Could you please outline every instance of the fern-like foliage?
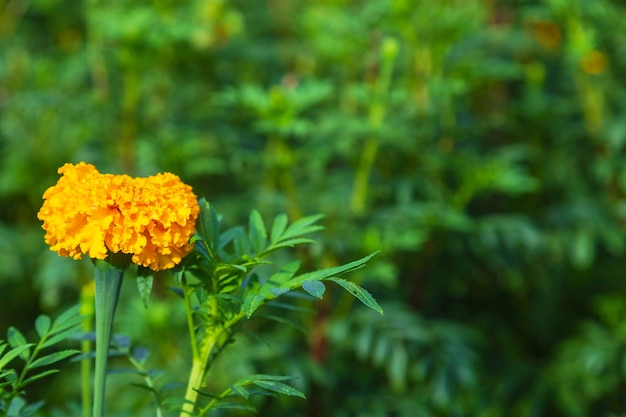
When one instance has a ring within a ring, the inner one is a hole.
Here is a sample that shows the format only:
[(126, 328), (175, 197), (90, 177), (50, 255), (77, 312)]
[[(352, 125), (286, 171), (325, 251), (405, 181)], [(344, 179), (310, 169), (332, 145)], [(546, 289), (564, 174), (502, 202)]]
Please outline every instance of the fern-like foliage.
[[(29, 342), (21, 331), (14, 327), (8, 328), (6, 340), (0, 340), (0, 414), (9, 417), (28, 417), (33, 415), (43, 406), (44, 402), (40, 401), (29, 403), (26, 396), (26, 387), (36, 381), (59, 372), (58, 369), (50, 367), (80, 352), (74, 349), (54, 350), (54, 347), (79, 331), (81, 326), (82, 318), (78, 313), (80, 309), (76, 306), (59, 315), (54, 321), (45, 315), (40, 315), (35, 322), (35, 329), (39, 339), (35, 343)], [(21, 365), (15, 366), (15, 362), (21, 362)]]

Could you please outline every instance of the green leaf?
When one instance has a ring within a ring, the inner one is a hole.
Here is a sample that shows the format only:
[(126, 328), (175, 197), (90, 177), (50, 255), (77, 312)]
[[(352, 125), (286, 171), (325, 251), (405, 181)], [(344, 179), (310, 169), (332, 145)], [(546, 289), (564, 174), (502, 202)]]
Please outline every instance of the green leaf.
[(260, 214), (257, 210), (253, 210), (250, 215), (249, 220), (249, 236), (252, 247), (255, 253), (260, 253), (265, 247), (267, 239), (267, 232), (262, 218)]
[(30, 377), (22, 382), (21, 387), (22, 387), (26, 386), (35, 381), (41, 379), (45, 377), (59, 372), (59, 370), (55, 369), (50, 369)]
[(253, 314), (263, 302), (266, 298), (260, 294), (248, 294), (244, 299), (243, 306), (243, 310), (249, 319)]
[(65, 329), (56, 333), (52, 336), (48, 338), (42, 343), (40, 343), (40, 348), (50, 347), (66, 339), (75, 334), (80, 332), (81, 326), (82, 318), (78, 317), (79, 323), (74, 324), (73, 326)]
[(290, 280), (296, 273), (299, 269), (301, 264), (300, 261), (293, 261), (281, 267), (281, 269), (273, 274), (268, 278), (267, 283), (273, 286), (282, 286)]
[(252, 382), (256, 385), (267, 390), (285, 395), (292, 396), (296, 396), (301, 398), (306, 399), (304, 393), (290, 386), (283, 383), (271, 380), (260, 380)]
[(64, 312), (59, 315), (53, 322), (52, 327), (50, 331), (52, 333), (57, 332), (72, 326), (76, 323), (79, 323), (83, 320), (79, 313), (80, 309), (79, 304), (70, 308)]
[(69, 350), (64, 350), (60, 351), (41, 357), (37, 359), (31, 363), (30, 368), (35, 368), (52, 364), (60, 361), (75, 355), (81, 352), (77, 350), (71, 349)]
[(136, 280), (137, 287), (139, 294), (140, 298), (142, 301), (145, 308), (148, 308), (148, 305), (152, 289), (153, 283), (153, 275), (142, 275), (148, 271), (143, 271), (144, 268), (141, 268), (141, 272), (137, 275)]
[(281, 241), (317, 231), (323, 229), (323, 226), (313, 224), (325, 216), (321, 215), (314, 215), (312, 216), (304, 217), (292, 223), (282, 235), (280, 239)]
[(315, 297), (322, 299), (326, 288), (323, 283), (319, 281), (314, 281), (306, 280), (302, 282), (302, 287), (306, 292)]
[(221, 401), (214, 404), (210, 407), (211, 410), (222, 409), (239, 410), (244, 411), (248, 411), (254, 413), (258, 412), (255, 408), (247, 405), (241, 404), (230, 403), (225, 401)]
[(288, 218), (286, 214), (279, 214), (274, 220), (271, 232), (270, 239), (272, 243), (277, 242), (282, 235), (286, 229), (288, 222)]
[[(11, 326), (7, 331), (7, 340), (10, 346), (15, 348), (29, 344), (21, 332), (15, 327)], [(29, 359), (30, 353), (29, 349), (24, 349), (19, 353), (19, 357), (25, 361)]]
[[(19, 346), (10, 350), (0, 358), (0, 371), (11, 361), (18, 356), (22, 356), (24, 352), (28, 352), (30, 347), (35, 345), (32, 343), (27, 343), (27, 344)], [(26, 355), (26, 361), (28, 358), (29, 354)]]
[(382, 309), (371, 294), (368, 291), (354, 283), (346, 280), (334, 277), (329, 278), (325, 278), (324, 280), (335, 282), (341, 286), (362, 302), (366, 306), (383, 315), (384, 313)]
[(321, 280), (343, 273), (355, 270), (361, 268), (374, 256), (379, 252), (376, 252), (365, 257), (341, 266), (323, 269), (307, 273), (297, 276), (292, 280), (287, 283), (292, 289), (301, 286), (303, 282), (308, 280), (310, 281)]
[(231, 385), (230, 388), (232, 392), (246, 399), (250, 398), (250, 392), (246, 389), (243, 387), (239, 385)]
[(247, 237), (243, 228), (241, 227), (237, 227), (233, 229), (233, 240), (235, 253), (235, 257), (241, 257), (250, 254), (251, 250), (251, 245)]
[(206, 242), (209, 246), (210, 254), (211, 258), (220, 246), (220, 239), (219, 222), (217, 214), (212, 205), (208, 203), (204, 197), (199, 200), (200, 212), (196, 226), (198, 233), (204, 242)]
[(45, 315), (41, 315), (39, 316), (38, 316), (35, 322), (35, 328), (40, 338), (43, 338), (49, 331), (51, 327), (51, 321), (49, 317)]
[(145, 384), (137, 383), (130, 382), (129, 385), (133, 386), (140, 389), (156, 394), (157, 392), (154, 388), (149, 386)]

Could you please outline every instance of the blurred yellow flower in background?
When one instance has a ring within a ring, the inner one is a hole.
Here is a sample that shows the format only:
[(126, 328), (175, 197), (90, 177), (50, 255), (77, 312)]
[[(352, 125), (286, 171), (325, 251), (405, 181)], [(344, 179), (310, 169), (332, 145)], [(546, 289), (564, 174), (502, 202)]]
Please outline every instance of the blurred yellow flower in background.
[(105, 259), (109, 253), (123, 253), (132, 255), (132, 262), (156, 271), (174, 267), (190, 252), (193, 246), (189, 241), (194, 232), (196, 219), (199, 212), (197, 199), (190, 186), (185, 184), (174, 174), (166, 173), (144, 178), (134, 178), (127, 175), (100, 174), (93, 165), (82, 162), (76, 165), (66, 164), (57, 171), (63, 175), (55, 185), (46, 190), (43, 196), (44, 202), (37, 216), (42, 221), (45, 232), (45, 240), (52, 250), (63, 256), (79, 259), (84, 254), (94, 259)]

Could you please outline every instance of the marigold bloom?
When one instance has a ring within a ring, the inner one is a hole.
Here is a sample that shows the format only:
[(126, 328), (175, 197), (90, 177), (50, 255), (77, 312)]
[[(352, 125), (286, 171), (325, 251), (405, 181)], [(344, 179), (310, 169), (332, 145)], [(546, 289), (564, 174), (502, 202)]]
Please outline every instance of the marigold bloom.
[(190, 252), (193, 246), (189, 241), (194, 232), (195, 222), (199, 212), (198, 202), (190, 186), (185, 184), (175, 174), (165, 173), (145, 178), (134, 178), (127, 175), (100, 174), (93, 165), (82, 162), (76, 165), (66, 164), (57, 171), (63, 175), (55, 185), (46, 190), (43, 196), (44, 202), (37, 216), (42, 221), (45, 232), (45, 240), (52, 250), (63, 256), (79, 259), (85, 254), (94, 259), (105, 259), (109, 253), (123, 252), (132, 256), (132, 262), (156, 271), (171, 268), (180, 263), (183, 257)]

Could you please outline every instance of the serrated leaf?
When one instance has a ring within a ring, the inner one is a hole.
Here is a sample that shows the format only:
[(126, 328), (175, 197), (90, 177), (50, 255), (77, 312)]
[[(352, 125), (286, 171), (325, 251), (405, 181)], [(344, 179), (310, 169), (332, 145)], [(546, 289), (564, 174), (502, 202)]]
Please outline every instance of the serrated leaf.
[(48, 316), (44, 315), (39, 315), (41, 316), (38, 316), (35, 322), (35, 328), (40, 338), (43, 338), (49, 331), (51, 327), (51, 320)]
[(11, 401), (8, 407), (7, 414), (6, 412), (6, 417), (21, 417), (21, 413), (22, 409), (26, 406), (27, 403), (26, 403), (25, 399), (20, 396), (15, 396)]
[(293, 261), (281, 267), (279, 271), (278, 271), (273, 274), (268, 278), (267, 283), (269, 283), (273, 286), (281, 286), (285, 283), (289, 281), (296, 273), (299, 269), (301, 264), (300, 261)]
[(80, 308), (79, 304), (70, 308), (64, 312), (59, 315), (53, 322), (50, 332), (56, 332), (73, 325), (76, 320), (83, 320), (79, 314)]
[(285, 395), (292, 396), (296, 396), (301, 398), (306, 399), (304, 393), (292, 387), (281, 382), (276, 381), (272, 380), (259, 380), (252, 382), (256, 385), (267, 390)]
[(323, 226), (313, 224), (325, 216), (321, 215), (314, 215), (312, 216), (308, 216), (300, 219), (291, 224), (283, 234), (281, 237), (281, 241), (287, 239), (306, 234), (323, 229)]
[(354, 283), (346, 280), (334, 277), (329, 278), (325, 278), (325, 280), (335, 282), (341, 286), (362, 302), (366, 306), (383, 315), (384, 313), (382, 309), (371, 294), (368, 291)]
[(231, 385), (230, 388), (233, 392), (234, 393), (246, 399), (250, 398), (250, 393), (248, 390), (243, 387), (239, 385)]
[(277, 242), (285, 231), (288, 223), (288, 218), (286, 214), (280, 214), (275, 217), (272, 227), (271, 232), (270, 239), (272, 243)]
[(290, 239), (282, 240), (278, 243), (277, 244), (272, 246), (272, 249), (277, 250), (275, 249), (286, 247), (293, 247), (297, 245), (314, 243), (316, 241), (315, 240), (308, 238), (300, 237), (296, 237)]
[(18, 356), (20, 356), (24, 351), (28, 351), (30, 347), (35, 346), (32, 342), (12, 349), (0, 358), (0, 371), (11, 361)]
[(55, 369), (50, 369), (30, 377), (22, 382), (21, 387), (25, 386), (37, 380), (41, 379), (45, 377), (59, 372), (59, 370)]
[(267, 240), (267, 232), (262, 218), (260, 214), (257, 210), (253, 210), (250, 215), (249, 220), (249, 236), (252, 247), (255, 253), (260, 253), (265, 247)]
[(35, 415), (35, 413), (43, 407), (45, 403), (44, 401), (38, 401), (34, 403), (32, 403), (27, 405), (23, 408), (20, 411), (19, 417), (29, 417)]
[[(11, 326), (7, 331), (7, 340), (10, 346), (15, 348), (29, 344), (21, 332), (15, 327)], [(29, 349), (25, 349), (19, 352), (19, 357), (25, 361), (29, 359), (30, 353)]]
[(285, 381), (295, 379), (291, 376), (279, 375), (261, 374), (254, 374), (241, 378), (234, 384), (239, 385), (248, 385), (256, 381), (262, 380), (279, 381)]
[(248, 411), (253, 413), (257, 413), (257, 409), (248, 405), (231, 403), (223, 401), (216, 403), (212, 405), (210, 409), (212, 410), (219, 409), (226, 409), (235, 410)]
[(362, 268), (371, 258), (377, 254), (377, 252), (357, 260), (344, 265), (314, 271), (297, 276), (292, 280), (287, 283), (292, 289), (301, 286), (303, 281), (309, 280), (310, 281), (319, 281), (339, 274), (356, 270)]
[(71, 336), (80, 332), (81, 327), (80, 322), (71, 327), (64, 329), (64, 330), (54, 334), (54, 335), (49, 337), (42, 343), (40, 343), (40, 348), (44, 348), (52, 346), (58, 343), (71, 337)]
[(215, 253), (220, 246), (220, 241), (219, 220), (216, 212), (212, 205), (203, 198), (199, 199), (200, 213), (196, 225), (198, 233), (204, 242), (208, 245), (209, 257), (213, 258)]
[(290, 291), (290, 289), (288, 288), (273, 287), (269, 288), (269, 292), (275, 297), (278, 297)]
[(75, 355), (81, 352), (77, 350), (72, 349), (68, 350), (64, 350), (52, 353), (48, 355), (43, 356), (37, 359), (31, 363), (30, 368), (35, 368), (52, 364), (60, 361)]
[(262, 295), (258, 294), (248, 294), (244, 299), (243, 305), (243, 309), (247, 317), (250, 318), (253, 314), (263, 302), (266, 298)]
[(129, 385), (155, 394), (157, 393), (155, 389), (145, 384), (137, 383), (130, 382)]
[(322, 299), (326, 288), (323, 283), (319, 281), (314, 281), (306, 280), (302, 282), (302, 288), (308, 293), (313, 296), (317, 298)]
[(235, 257), (241, 257), (250, 254), (251, 250), (251, 245), (246, 234), (245, 233), (244, 229), (240, 227), (234, 228), (233, 241), (235, 253)]
[(152, 289), (153, 283), (153, 275), (140, 275), (138, 274), (136, 278), (136, 283), (140, 298), (145, 308), (148, 308), (148, 305)]

